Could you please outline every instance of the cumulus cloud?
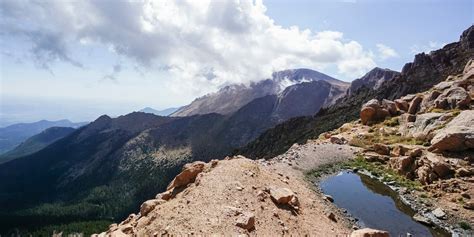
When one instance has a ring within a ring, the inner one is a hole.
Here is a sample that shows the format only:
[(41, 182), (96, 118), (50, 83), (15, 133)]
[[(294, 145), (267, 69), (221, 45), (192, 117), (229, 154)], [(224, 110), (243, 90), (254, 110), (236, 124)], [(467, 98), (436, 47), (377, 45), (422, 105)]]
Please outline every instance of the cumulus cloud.
[(447, 43), (432, 41), (431, 41), (424, 45), (413, 45), (410, 49), (411, 53), (417, 54), (420, 53), (425, 52), (423, 53), (428, 53), (434, 50), (436, 50), (442, 48)]
[[(56, 61), (63, 61), (82, 68), (86, 62), (79, 62), (71, 52), (74, 47), (93, 45), (100, 45), (109, 49), (115, 54), (131, 59), (143, 67), (165, 68), (173, 76), (171, 80), (177, 80), (181, 83), (188, 82), (193, 85), (217, 86), (230, 83), (243, 83), (269, 77), (272, 72), (290, 68), (305, 67), (323, 70), (328, 67), (335, 67), (340, 74), (348, 78), (357, 78), (375, 66), (374, 55), (365, 49), (356, 41), (345, 39), (343, 33), (334, 31), (313, 32), (295, 26), (287, 28), (279, 25), (266, 14), (266, 9), (261, 0), (219, 1), (208, 0), (198, 1), (122, 1), (102, 0), (65, 1), (59, 0), (33, 2), (17, 0), (4, 0), (0, 2), (1, 22), (1, 37), (12, 39), (22, 38), (30, 43), (30, 51), (36, 61), (44, 67), (48, 67)], [(386, 58), (396, 55), (395, 51), (385, 46), (379, 49)], [(118, 71), (108, 75), (113, 79)], [(10, 26), (22, 26), (16, 28)]]
[(399, 56), (397, 52), (392, 48), (386, 45), (380, 43), (376, 45), (377, 49), (378, 50), (380, 59), (385, 60), (389, 58), (399, 57), (397, 56)]

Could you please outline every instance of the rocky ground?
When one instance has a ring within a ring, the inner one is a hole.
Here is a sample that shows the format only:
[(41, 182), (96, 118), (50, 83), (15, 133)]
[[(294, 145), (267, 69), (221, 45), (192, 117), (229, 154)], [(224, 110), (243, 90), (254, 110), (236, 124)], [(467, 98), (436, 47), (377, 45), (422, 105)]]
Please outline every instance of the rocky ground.
[(341, 236), (348, 235), (351, 231), (351, 224), (344, 219), (321, 195), (313, 191), (304, 180), (299, 172), (287, 165), (281, 163), (273, 164), (251, 160), (238, 156), (219, 161), (212, 161), (207, 164), (200, 162), (189, 164), (183, 171), (170, 185), (168, 191), (157, 195), (156, 199), (144, 202), (138, 215), (133, 214), (126, 220), (119, 224), (113, 224), (108, 231), (98, 235), (123, 236), (129, 235), (144, 236), (155, 236), (164, 234), (179, 235), (193, 234), (200, 235), (218, 234), (223, 235), (290, 235), (308, 235), (317, 233), (323, 236)]
[[(347, 144), (362, 148), (360, 155), (365, 161), (373, 164), (385, 170), (394, 170), (397, 175), (409, 181), (406, 183), (394, 181), (393, 186), (418, 213), (414, 218), (421, 222), (431, 225), (435, 224), (450, 230), (470, 235), (474, 224), (474, 150), (474, 112), (473, 108), (474, 88), (474, 63), (472, 59), (466, 66), (462, 74), (449, 77), (444, 81), (434, 86), (431, 90), (414, 95), (408, 95), (394, 101), (372, 99), (361, 108), (361, 120), (345, 124), (338, 129), (321, 135), (320, 139), (337, 144)], [(390, 178), (385, 174), (379, 175), (382, 180)]]

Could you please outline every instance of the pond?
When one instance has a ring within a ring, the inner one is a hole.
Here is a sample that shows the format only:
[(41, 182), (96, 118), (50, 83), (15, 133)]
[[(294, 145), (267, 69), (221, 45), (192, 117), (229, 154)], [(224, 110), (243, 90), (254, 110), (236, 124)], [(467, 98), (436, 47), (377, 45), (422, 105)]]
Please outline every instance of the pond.
[(450, 236), (449, 234), (441, 230), (428, 227), (421, 224), (413, 220), (412, 217), (416, 212), (401, 201), (397, 193), (381, 182), (368, 176), (361, 174), (348, 171), (343, 171), (337, 175), (329, 177), (321, 181), (320, 185), (321, 189), (324, 193), (333, 197), (335, 205), (348, 211), (353, 217), (357, 218), (359, 223), (362, 227), (366, 227), (384, 230), (388, 231), (391, 236), (406, 236), (408, 232), (414, 236)]

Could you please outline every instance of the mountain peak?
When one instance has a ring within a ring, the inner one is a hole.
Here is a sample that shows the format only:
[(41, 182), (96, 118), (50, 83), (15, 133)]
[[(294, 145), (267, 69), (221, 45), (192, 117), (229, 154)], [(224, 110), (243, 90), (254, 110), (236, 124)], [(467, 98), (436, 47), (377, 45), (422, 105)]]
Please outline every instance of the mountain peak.
[(375, 67), (363, 76), (353, 81), (348, 91), (348, 94), (352, 94), (361, 88), (364, 87), (372, 89), (378, 89), (384, 82), (392, 79), (400, 74), (399, 72), (391, 70), (392, 69), (384, 69), (379, 67)]

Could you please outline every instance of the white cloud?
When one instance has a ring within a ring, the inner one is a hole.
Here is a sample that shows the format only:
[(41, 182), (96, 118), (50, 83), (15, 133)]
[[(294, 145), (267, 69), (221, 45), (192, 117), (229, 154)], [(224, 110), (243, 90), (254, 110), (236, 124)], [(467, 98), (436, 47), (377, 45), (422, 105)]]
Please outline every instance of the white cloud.
[[(266, 15), (266, 9), (261, 0), (213, 1), (209, 0), (197, 1), (95, 1), (91, 0), (77, 1), (45, 1), (35, 2), (11, 0), (0, 1), (0, 12), (3, 16), (0, 25), (1, 31), (0, 36), (8, 40), (23, 40), (31, 45), (30, 52), (38, 64), (48, 68), (57, 61), (63, 61), (79, 67), (87, 67), (87, 62), (79, 62), (73, 52), (73, 47), (86, 47), (99, 45), (122, 57), (127, 57), (145, 68), (166, 68), (172, 76), (169, 82), (197, 93), (229, 83), (244, 83), (269, 77), (273, 71), (301, 67), (313, 68), (321, 70), (330, 67), (335, 67), (341, 75), (347, 78), (357, 78), (375, 66), (374, 55), (362, 47), (358, 42), (345, 39), (342, 32), (330, 31), (316, 32), (300, 29), (295, 26), (287, 28), (279, 25)], [(397, 53), (384, 45), (376, 45), (384, 58), (393, 57)], [(113, 71), (109, 76), (113, 78), (118, 72)]]
[(385, 60), (389, 58), (399, 57), (397, 56), (399, 56), (397, 52), (392, 48), (386, 45), (380, 43), (376, 45), (377, 49), (379, 53), (379, 56), (381, 60)]
[(424, 45), (414, 45), (410, 48), (410, 52), (416, 54), (424, 52), (424, 53), (428, 53), (434, 50), (436, 50), (442, 48), (447, 43), (432, 41), (431, 41)]

